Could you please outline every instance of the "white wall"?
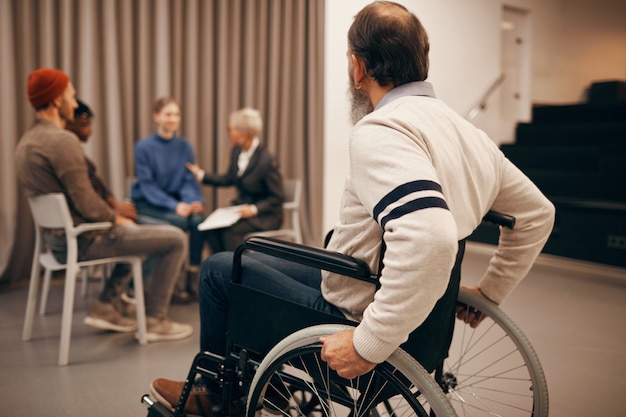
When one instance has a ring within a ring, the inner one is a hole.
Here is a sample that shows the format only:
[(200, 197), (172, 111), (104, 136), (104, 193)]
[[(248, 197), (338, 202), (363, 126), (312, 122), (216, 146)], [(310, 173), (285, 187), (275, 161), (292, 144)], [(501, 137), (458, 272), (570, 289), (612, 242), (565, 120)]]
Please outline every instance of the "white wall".
[(553, 0), (549, 1), (535, 0), (534, 26), (533, 79), (532, 95), (535, 103), (575, 103), (582, 99), (585, 90), (593, 80), (626, 80), (626, 0)]

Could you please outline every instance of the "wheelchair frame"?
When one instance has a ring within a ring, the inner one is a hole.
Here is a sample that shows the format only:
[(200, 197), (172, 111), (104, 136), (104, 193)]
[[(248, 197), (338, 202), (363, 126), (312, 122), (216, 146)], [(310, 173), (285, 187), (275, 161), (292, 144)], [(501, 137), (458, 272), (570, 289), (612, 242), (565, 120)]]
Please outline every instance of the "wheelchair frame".
[[(277, 406), (267, 414), (303, 415), (307, 403), (307, 415), (336, 415), (335, 407), (352, 401), (360, 407), (378, 401), (379, 406), (371, 408), (369, 414), (381, 416), (395, 414), (396, 407), (411, 407), (415, 415), (453, 416), (459, 414), (486, 415), (548, 416), (548, 394), (546, 381), (535, 351), (518, 327), (493, 303), (484, 298), (462, 290), (457, 301), (486, 314), (491, 323), (483, 323), (475, 331), (459, 321), (461, 328), (461, 351), (455, 361), (448, 360), (436, 369), (434, 378), (414, 359), (400, 347), (367, 382), (385, 380), (385, 386), (397, 384), (380, 399), (360, 382), (348, 382), (335, 375), (322, 383), (321, 370), (302, 378), (299, 373), (311, 363), (321, 369), (319, 337), (358, 324), (286, 301), (240, 284), (241, 256), (247, 250), (259, 252), (363, 280), (378, 286), (377, 276), (371, 273), (366, 262), (341, 254), (269, 238), (252, 237), (236, 250), (230, 297), (226, 358), (202, 351), (195, 357), (187, 377), (185, 387), (173, 412), (145, 396), (141, 400), (149, 405), (149, 416), (181, 416), (194, 380), (199, 375), (218, 382), (223, 387), (221, 402), (215, 407), (214, 414), (228, 416), (239, 414), (242, 408), (247, 407), (247, 416), (266, 413), (267, 403), (266, 392), (279, 379), (283, 386), (298, 392), (298, 398), (286, 412)], [(469, 375), (462, 371), (477, 357), (496, 354), (497, 369), (472, 367)], [(484, 219), (508, 227), (513, 227), (514, 219), (492, 212)], [(492, 400), (491, 393), (508, 389), (501, 387), (506, 384), (514, 386), (505, 396), (508, 403), (502, 408), (500, 399)], [(241, 318), (250, 316), (249, 311), (263, 311), (262, 324)], [(246, 405), (235, 393), (249, 390)], [(510, 358), (514, 358), (512, 369), (502, 368), (502, 363)], [(381, 376), (385, 367), (391, 367), (391, 376)], [(356, 415), (356, 410), (347, 410), (339, 414)], [(507, 344), (502, 353), (499, 347), (503, 341)], [(291, 365), (295, 356), (301, 365)], [(485, 335), (493, 331), (497, 333), (495, 337)], [(316, 395), (317, 399), (313, 406), (311, 397)], [(287, 368), (298, 370), (290, 373)]]

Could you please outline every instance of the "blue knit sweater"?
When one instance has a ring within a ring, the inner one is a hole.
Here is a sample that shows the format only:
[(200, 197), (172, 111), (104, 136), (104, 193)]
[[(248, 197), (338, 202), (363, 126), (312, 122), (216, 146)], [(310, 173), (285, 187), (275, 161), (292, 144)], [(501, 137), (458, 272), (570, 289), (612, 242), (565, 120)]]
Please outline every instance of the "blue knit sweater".
[(174, 211), (179, 202), (191, 203), (197, 201), (204, 203), (204, 199), (197, 183), (192, 174), (185, 166), (186, 162), (195, 163), (194, 154), (191, 144), (183, 138), (176, 136), (170, 139), (164, 139), (155, 133), (137, 143), (135, 147), (135, 166), (137, 181), (132, 191), (132, 200), (137, 201), (146, 201), (155, 206)]

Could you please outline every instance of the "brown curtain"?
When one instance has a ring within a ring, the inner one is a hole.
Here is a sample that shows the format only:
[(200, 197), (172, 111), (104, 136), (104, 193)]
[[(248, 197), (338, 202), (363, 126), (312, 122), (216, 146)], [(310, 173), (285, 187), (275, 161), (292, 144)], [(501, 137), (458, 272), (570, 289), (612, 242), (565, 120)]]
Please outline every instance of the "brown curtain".
[[(264, 117), (264, 134), (261, 139), (278, 160), (284, 177), (303, 179), (302, 223), (306, 241), (317, 245), (321, 240), (316, 231), (321, 230), (323, 127), (323, 44), (324, 0), (0, 0), (0, 117), (0, 196), (0, 262), (1, 284), (29, 277), (34, 237), (28, 206), (16, 182), (12, 156), (19, 137), (31, 125), (34, 113), (26, 98), (25, 87), (28, 73), (39, 66), (60, 68), (69, 74), (80, 98), (91, 106), (95, 113), (94, 134), (85, 149), (116, 196), (123, 199), (125, 178), (134, 174), (133, 157), (135, 142), (153, 132), (151, 109), (155, 98), (165, 95), (173, 96), (181, 103), (183, 120), (180, 133), (193, 144), (198, 162), (205, 170), (223, 172), (228, 166), (230, 145), (226, 135), (227, 119), (231, 111), (246, 106), (258, 108)], [(234, 191), (204, 187), (208, 210), (227, 204)]]

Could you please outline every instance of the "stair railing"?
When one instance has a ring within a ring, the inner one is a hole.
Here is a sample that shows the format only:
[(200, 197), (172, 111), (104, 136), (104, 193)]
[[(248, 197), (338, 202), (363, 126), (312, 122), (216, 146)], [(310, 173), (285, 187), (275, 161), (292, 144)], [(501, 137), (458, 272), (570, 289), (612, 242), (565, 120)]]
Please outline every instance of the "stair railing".
[(505, 78), (505, 74), (501, 73), (499, 77), (495, 80), (492, 83), (486, 91), (481, 97), (475, 105), (466, 113), (465, 118), (470, 121), (474, 120), (478, 115), (480, 113), (486, 109), (488, 100), (502, 83), (504, 82)]

